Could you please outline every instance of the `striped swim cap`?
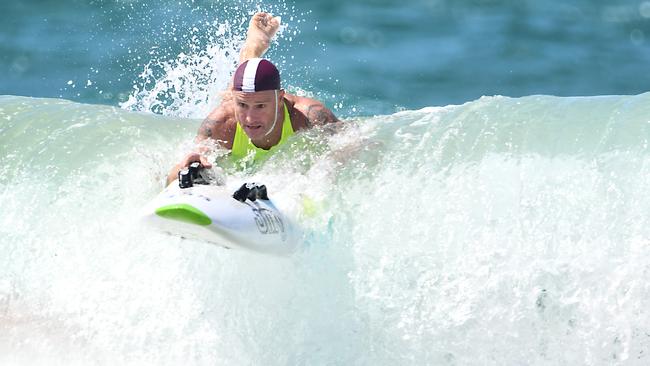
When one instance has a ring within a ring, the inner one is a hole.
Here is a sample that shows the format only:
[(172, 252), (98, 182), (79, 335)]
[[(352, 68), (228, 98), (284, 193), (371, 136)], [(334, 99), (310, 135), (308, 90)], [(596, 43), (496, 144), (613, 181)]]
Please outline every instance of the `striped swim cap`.
[(259, 58), (253, 58), (244, 62), (236, 69), (233, 80), (233, 89), (237, 91), (247, 92), (255, 92), (269, 90), (278, 90), (281, 88), (280, 83), (280, 77), (279, 72), (275, 66), (268, 60)]

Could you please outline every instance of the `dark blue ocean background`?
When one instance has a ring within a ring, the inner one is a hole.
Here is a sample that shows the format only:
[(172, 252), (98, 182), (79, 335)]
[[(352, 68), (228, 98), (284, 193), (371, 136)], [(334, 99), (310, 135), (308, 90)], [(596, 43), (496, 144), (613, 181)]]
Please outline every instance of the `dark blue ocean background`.
[(281, 69), (287, 84), (310, 91), (331, 105), (338, 104), (337, 112), (343, 116), (385, 114), (398, 110), (463, 103), (487, 95), (523, 96), (537, 94), (564, 96), (587, 95), (636, 94), (648, 91), (650, 83), (650, 2), (633, 0), (613, 1), (576, 0), (544, 2), (535, 0), (414, 0), (410, 2), (378, 0), (359, 2), (344, 1), (252, 2), (191, 0), (171, 1), (4, 1), (0, 7), (0, 95), (62, 98), (84, 103), (116, 105), (126, 100), (139, 81), (138, 76), (147, 62), (172, 60), (191, 46), (204, 48), (208, 43), (207, 36), (191, 42), (188, 37), (190, 28), (209, 31), (205, 24), (230, 20), (239, 25), (239, 34), (244, 34), (244, 19), (257, 8), (279, 14), (289, 27), (267, 56), (274, 60), (283, 60)]

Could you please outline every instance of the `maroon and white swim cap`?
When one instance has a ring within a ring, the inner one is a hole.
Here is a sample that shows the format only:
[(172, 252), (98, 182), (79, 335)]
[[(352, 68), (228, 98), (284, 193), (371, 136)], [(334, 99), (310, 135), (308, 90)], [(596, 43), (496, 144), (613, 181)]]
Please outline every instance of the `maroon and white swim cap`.
[(243, 63), (236, 69), (233, 80), (233, 89), (237, 91), (247, 92), (255, 92), (269, 90), (278, 90), (281, 88), (280, 83), (280, 77), (279, 72), (275, 66), (268, 60), (259, 58), (254, 58), (248, 60)]

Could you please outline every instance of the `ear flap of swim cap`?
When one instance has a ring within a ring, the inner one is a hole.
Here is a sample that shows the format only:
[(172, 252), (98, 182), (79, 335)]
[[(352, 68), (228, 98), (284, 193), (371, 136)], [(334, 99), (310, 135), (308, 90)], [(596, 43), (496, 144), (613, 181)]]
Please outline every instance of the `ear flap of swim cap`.
[(279, 72), (275, 66), (268, 60), (259, 58), (254, 58), (248, 60), (243, 63), (236, 69), (233, 80), (233, 89), (237, 91), (248, 92), (255, 92), (267, 90), (278, 90), (281, 88), (280, 83), (280, 77)]

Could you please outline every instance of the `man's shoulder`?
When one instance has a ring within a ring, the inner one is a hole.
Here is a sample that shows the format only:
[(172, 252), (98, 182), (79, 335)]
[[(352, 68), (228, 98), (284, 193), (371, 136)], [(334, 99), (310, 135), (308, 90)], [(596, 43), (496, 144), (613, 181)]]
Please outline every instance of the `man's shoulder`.
[(306, 126), (308, 127), (330, 123), (337, 122), (339, 121), (335, 115), (321, 102), (315, 99), (306, 97), (297, 96), (292, 94), (286, 93), (285, 98), (289, 103), (292, 108), (296, 111), (304, 118)]
[(226, 101), (211, 111), (203, 121), (198, 131), (197, 136), (200, 139), (210, 138), (220, 142), (227, 148), (230, 148), (235, 134), (236, 126), (236, 122), (232, 102)]
[(234, 121), (234, 105), (232, 100), (226, 100), (221, 103), (210, 112), (206, 118), (220, 124), (228, 123), (229, 122)]
[(311, 106), (326, 106), (321, 102), (312, 98), (294, 95), (295, 94), (285, 93), (285, 98), (293, 107), (298, 109), (302, 111), (306, 111)]

